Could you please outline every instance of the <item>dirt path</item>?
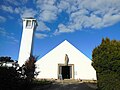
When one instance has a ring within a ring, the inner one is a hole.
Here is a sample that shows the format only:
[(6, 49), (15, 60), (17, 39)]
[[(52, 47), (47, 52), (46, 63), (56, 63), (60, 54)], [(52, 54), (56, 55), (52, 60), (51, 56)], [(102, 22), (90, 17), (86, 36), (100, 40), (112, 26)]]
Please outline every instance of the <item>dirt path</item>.
[(97, 86), (96, 88), (96, 84), (87, 83), (77, 82), (71, 82), (73, 83), (66, 81), (68, 82), (55, 82), (51, 84), (39, 87), (39, 86), (35, 89), (33, 90), (96, 90)]
[(95, 90), (95, 88), (92, 88), (87, 85), (88, 84), (83, 83), (80, 83), (76, 84), (53, 84), (47, 89), (45, 90)]

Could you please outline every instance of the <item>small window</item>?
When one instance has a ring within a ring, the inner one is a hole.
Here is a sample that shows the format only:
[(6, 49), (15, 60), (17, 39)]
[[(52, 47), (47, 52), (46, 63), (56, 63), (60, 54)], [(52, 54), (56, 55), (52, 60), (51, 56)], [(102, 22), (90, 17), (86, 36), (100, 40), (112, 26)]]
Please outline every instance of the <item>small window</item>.
[(31, 27), (31, 20), (27, 20), (26, 25), (26, 27)]

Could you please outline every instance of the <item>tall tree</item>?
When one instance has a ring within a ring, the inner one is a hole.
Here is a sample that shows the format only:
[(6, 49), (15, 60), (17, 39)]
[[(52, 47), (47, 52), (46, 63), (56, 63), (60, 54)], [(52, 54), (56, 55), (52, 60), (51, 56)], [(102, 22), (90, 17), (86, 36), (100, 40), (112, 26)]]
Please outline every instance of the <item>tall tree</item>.
[(102, 43), (97, 47), (93, 50), (92, 57), (93, 64), (92, 62), (92, 64), (95, 69), (96, 69), (98, 82), (98, 86), (100, 90), (120, 90), (120, 76), (119, 78), (120, 74), (120, 41), (112, 40), (111, 40), (108, 38), (104, 39), (102, 39)]
[(31, 81), (34, 77), (35, 69), (35, 63), (37, 59), (38, 58), (32, 55), (30, 55), (29, 59), (26, 61), (24, 67), (25, 65), (25, 74), (27, 77), (26, 76), (27, 80)]

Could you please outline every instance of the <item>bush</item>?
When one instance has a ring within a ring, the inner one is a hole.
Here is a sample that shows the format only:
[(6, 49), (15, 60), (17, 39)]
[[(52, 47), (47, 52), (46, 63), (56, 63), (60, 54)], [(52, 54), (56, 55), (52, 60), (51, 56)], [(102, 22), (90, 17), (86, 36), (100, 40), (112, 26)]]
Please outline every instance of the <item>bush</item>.
[(98, 86), (100, 90), (120, 90), (120, 80), (119, 75), (114, 72), (108, 72), (110, 73), (106, 72), (107, 73), (103, 72), (105, 73), (99, 75)]
[(20, 82), (19, 74), (17, 72), (14, 68), (10, 67), (11, 68), (5, 67), (0, 67), (0, 90), (2, 89), (3, 90), (14, 90), (19, 88), (20, 86), (19, 82)]
[(93, 64), (92, 62), (92, 64), (95, 69), (96, 69), (98, 82), (98, 86), (99, 90), (120, 90), (120, 76), (119, 78), (120, 74), (120, 41), (113, 40), (109, 41), (111, 40), (107, 38), (105, 39), (103, 39), (101, 44), (93, 50), (92, 57)]
[[(18, 73), (19, 72), (15, 69), (17, 68), (5, 66), (3, 67), (1, 64), (0, 69), (0, 90), (31, 90), (31, 88), (35, 85), (34, 82), (30, 82), (32, 81), (30, 80), (34, 78), (35, 64), (34, 65), (35, 61), (36, 58), (32, 56), (31, 56), (28, 61), (27, 60), (25, 64), (26, 68), (25, 66), (26, 70), (25, 75), (28, 77), (26, 78), (21, 78), (21, 73)], [(10, 57), (0, 57), (0, 61), (1, 63), (3, 62), (7, 62), (5, 63), (9, 62), (13, 62)], [(21, 72), (21, 70), (19, 71)], [(32, 75), (31, 73), (32, 71)]]

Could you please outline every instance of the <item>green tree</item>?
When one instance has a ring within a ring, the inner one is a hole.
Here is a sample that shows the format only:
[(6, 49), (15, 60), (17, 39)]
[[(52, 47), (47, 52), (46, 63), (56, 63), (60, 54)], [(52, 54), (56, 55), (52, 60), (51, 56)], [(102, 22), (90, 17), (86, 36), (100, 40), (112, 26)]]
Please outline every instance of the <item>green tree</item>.
[(2, 56), (1, 58), (0, 56), (0, 62), (6, 62), (4, 63), (9, 62), (13, 62), (15, 61), (10, 58), (12, 57), (5, 56), (7, 57)]
[(35, 71), (35, 67), (36, 69), (35, 64), (35, 63), (37, 59), (38, 58), (32, 55), (30, 55), (29, 59), (26, 61), (24, 67), (25, 65), (25, 74), (27, 77), (25, 78), (29, 81), (32, 81), (33, 77), (34, 79)]
[(97, 73), (98, 85), (99, 90), (120, 90), (120, 76), (119, 78), (120, 74), (120, 41), (112, 40), (111, 40), (108, 38), (104, 39), (102, 39), (102, 43), (97, 47), (93, 50), (92, 55), (92, 59), (93, 63), (92, 64), (95, 69)]
[[(2, 66), (2, 64), (0, 67), (0, 90), (19, 90), (20, 87), (21, 89), (21, 82), (20, 84), (21, 81), (20, 76), (15, 67)], [(1, 64), (4, 63), (13, 62), (15, 61), (11, 59), (11, 57), (6, 56), (4, 57), (3, 55), (1, 58), (0, 56), (0, 60)]]
[[(29, 56), (31, 57), (27, 60), (29, 61), (26, 61), (25, 66), (24, 64), (26, 72), (25, 73), (27, 77), (26, 79), (21, 77), (22, 76), (21, 74), (21, 70), (17, 70), (15, 67), (3, 66), (1, 64), (0, 69), (0, 90), (32, 90), (36, 84), (37, 83), (31, 82), (33, 77), (34, 77), (35, 66), (34, 62), (35, 63), (36, 58), (33, 56)], [(0, 62), (4, 63), (11, 62), (12, 62), (11, 57), (7, 57), (8, 56), (4, 57), (0, 57)]]

